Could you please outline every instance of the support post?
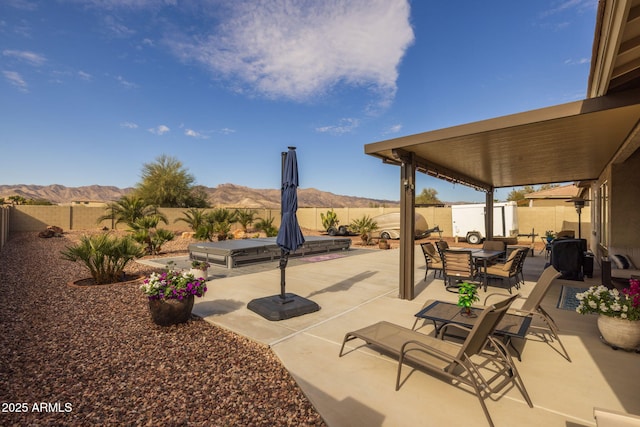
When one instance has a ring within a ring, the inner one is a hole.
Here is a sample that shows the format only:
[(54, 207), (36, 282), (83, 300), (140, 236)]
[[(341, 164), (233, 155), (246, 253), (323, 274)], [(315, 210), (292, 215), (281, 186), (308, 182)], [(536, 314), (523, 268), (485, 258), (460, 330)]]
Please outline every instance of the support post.
[(485, 231), (486, 233), (485, 238), (488, 240), (492, 240), (494, 235), (494, 231), (493, 227), (494, 221), (494, 213), (493, 204), (494, 192), (493, 187), (485, 193), (485, 211), (486, 209), (485, 218)]
[(399, 297), (402, 299), (411, 300), (415, 298), (414, 281), (414, 266), (415, 262), (414, 253), (415, 215), (414, 211), (415, 207), (415, 172), (416, 168), (415, 155), (412, 153), (408, 153), (402, 157), (400, 183), (400, 214), (401, 218), (400, 225), (400, 269)]

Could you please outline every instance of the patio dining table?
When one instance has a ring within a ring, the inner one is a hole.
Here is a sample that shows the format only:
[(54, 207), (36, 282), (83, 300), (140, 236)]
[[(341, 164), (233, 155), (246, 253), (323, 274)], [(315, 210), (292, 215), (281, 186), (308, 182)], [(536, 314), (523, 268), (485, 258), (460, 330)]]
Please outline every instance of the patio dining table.
[(471, 251), (471, 255), (475, 262), (481, 261), (483, 267), (481, 272), (482, 280), (483, 287), (485, 291), (487, 290), (488, 282), (486, 271), (490, 261), (492, 261), (500, 257), (505, 255), (505, 251), (493, 250), (478, 249), (460, 248), (449, 248), (449, 250)]

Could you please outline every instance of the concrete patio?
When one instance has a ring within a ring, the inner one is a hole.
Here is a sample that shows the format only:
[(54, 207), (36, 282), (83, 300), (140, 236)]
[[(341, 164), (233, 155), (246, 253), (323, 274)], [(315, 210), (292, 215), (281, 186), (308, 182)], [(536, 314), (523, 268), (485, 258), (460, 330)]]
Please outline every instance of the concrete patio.
[[(282, 321), (269, 321), (246, 308), (249, 301), (279, 293), (280, 273), (276, 262), (262, 264), (230, 273), (216, 267), (211, 269), (207, 295), (195, 303), (194, 313), (215, 324), (270, 346), (297, 381), (329, 426), (464, 426), (487, 425), (481, 406), (473, 393), (420, 371), (405, 370), (409, 375), (398, 392), (394, 389), (397, 361), (366, 347), (358, 340), (349, 343), (346, 355), (338, 357), (344, 334), (380, 320), (386, 320), (409, 327), (413, 326), (414, 316), (428, 299), (456, 301), (456, 295), (445, 291), (442, 279), (425, 278), (423, 255), (416, 250), (416, 298), (412, 301), (398, 299), (398, 275), (399, 251), (355, 249), (346, 256), (315, 262), (300, 259), (290, 264), (286, 272), (287, 291), (311, 299), (320, 305), (321, 311)], [(514, 426), (594, 426), (593, 408), (598, 407), (640, 414), (640, 354), (612, 349), (601, 342), (597, 331), (596, 316), (583, 316), (574, 311), (557, 308), (562, 285), (584, 288), (597, 281), (600, 273), (596, 269), (594, 279), (581, 282), (556, 280), (542, 305), (559, 325), (562, 340), (572, 359), (568, 361), (560, 354), (557, 342), (548, 343), (535, 337), (515, 344), (522, 352), (522, 362), (514, 359), (534, 404), (534, 409), (528, 407), (517, 389), (510, 389), (486, 401), (495, 425)], [(545, 259), (537, 253), (526, 258), (525, 269), (526, 283), (519, 292), (525, 297), (544, 268)], [(430, 334), (434, 329), (428, 324), (420, 330)], [(488, 293), (505, 291), (490, 285)], [(481, 299), (487, 294), (480, 290)], [(514, 308), (523, 302), (515, 301)]]

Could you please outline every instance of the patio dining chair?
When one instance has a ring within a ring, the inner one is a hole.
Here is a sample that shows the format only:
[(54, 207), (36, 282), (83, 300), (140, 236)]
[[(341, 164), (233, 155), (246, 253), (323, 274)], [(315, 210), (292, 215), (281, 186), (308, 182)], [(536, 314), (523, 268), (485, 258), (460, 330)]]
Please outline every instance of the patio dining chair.
[(520, 248), (511, 253), (508, 259), (503, 263), (498, 263), (488, 267), (485, 272), (487, 276), (487, 280), (492, 279), (499, 279), (504, 283), (505, 279), (508, 285), (507, 290), (511, 293), (511, 288), (514, 284), (517, 290), (520, 286), (520, 270), (522, 267), (521, 260), (524, 255), (524, 251), (528, 249)]
[[(559, 330), (557, 325), (551, 316), (542, 308), (541, 303), (554, 280), (560, 277), (561, 273), (556, 270), (553, 266), (549, 266), (543, 272), (535, 285), (520, 308), (513, 308), (509, 310), (510, 314), (532, 317), (532, 321), (528, 331), (537, 332), (546, 332), (550, 334), (552, 340), (556, 339), (562, 350), (561, 354), (571, 363), (571, 359), (559, 336)], [(490, 299), (497, 298), (504, 298), (505, 294), (495, 293), (489, 293), (484, 300), (484, 305), (488, 304)], [(546, 337), (542, 337), (547, 341)]]
[(455, 284), (465, 280), (470, 281), (476, 281), (478, 277), (478, 270), (472, 256), (472, 252), (469, 250), (445, 250), (443, 254), (443, 269), (445, 285), (448, 291), (457, 293), (459, 286)]
[(444, 259), (444, 251), (448, 249), (449, 249), (448, 241), (440, 240), (435, 242), (435, 245), (441, 259)]
[[(450, 385), (457, 387), (463, 384), (469, 387), (475, 392), (489, 424), (494, 425), (485, 402), (487, 397), (504, 389), (507, 385), (512, 385), (519, 389), (530, 408), (533, 405), (515, 365), (509, 353), (501, 341), (491, 335), (516, 296), (514, 295), (486, 308), (481, 311), (472, 329), (450, 323), (441, 328), (440, 337), (427, 335), (392, 323), (382, 321), (345, 335), (339, 356), (343, 356), (345, 345), (349, 340), (360, 339), (369, 345), (395, 357), (399, 357), (396, 381), (396, 391), (401, 388), (402, 369), (405, 365), (422, 370), (437, 377), (446, 377)], [(445, 340), (449, 328), (453, 328), (468, 334), (462, 343)]]
[(434, 271), (434, 279), (439, 271), (442, 278), (443, 276), (443, 263), (434, 245), (430, 242), (427, 242), (420, 245), (422, 249), (425, 259), (426, 264), (425, 279), (426, 280), (429, 271), (432, 270)]

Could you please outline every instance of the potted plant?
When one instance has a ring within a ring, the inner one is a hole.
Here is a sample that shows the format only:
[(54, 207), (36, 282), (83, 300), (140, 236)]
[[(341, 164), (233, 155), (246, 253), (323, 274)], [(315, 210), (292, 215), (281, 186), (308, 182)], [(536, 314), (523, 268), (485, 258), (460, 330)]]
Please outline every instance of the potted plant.
[(194, 275), (194, 277), (199, 278), (203, 278), (206, 280), (208, 277), (208, 271), (207, 271), (210, 266), (209, 262), (204, 261), (192, 260), (190, 273)]
[(597, 324), (603, 340), (614, 348), (619, 348), (631, 350), (637, 350), (640, 346), (640, 281), (636, 279), (630, 279), (630, 286), (621, 292), (616, 289), (609, 289), (603, 285), (593, 286), (584, 292), (576, 294), (579, 304), (575, 311), (581, 314), (588, 314), (593, 313), (598, 314)]
[(389, 249), (390, 249), (390, 245), (387, 239), (382, 238), (380, 239), (379, 240), (379, 248), (384, 250)]
[(461, 314), (467, 317), (475, 317), (475, 314), (471, 308), (474, 302), (480, 301), (477, 292), (477, 287), (474, 283), (464, 282), (459, 285), (459, 296), (457, 305), (462, 307)]
[(197, 278), (192, 274), (188, 272), (182, 272), (169, 268), (161, 273), (156, 272), (152, 273), (141, 285), (141, 289), (148, 299), (149, 307), (152, 319), (155, 323), (162, 326), (166, 326), (185, 322), (189, 320), (194, 302), (194, 297), (203, 297), (207, 289), (205, 278)]
[(555, 234), (552, 230), (548, 230), (546, 231), (545, 232), (545, 236), (548, 243), (549, 243), (554, 240), (555, 236)]

